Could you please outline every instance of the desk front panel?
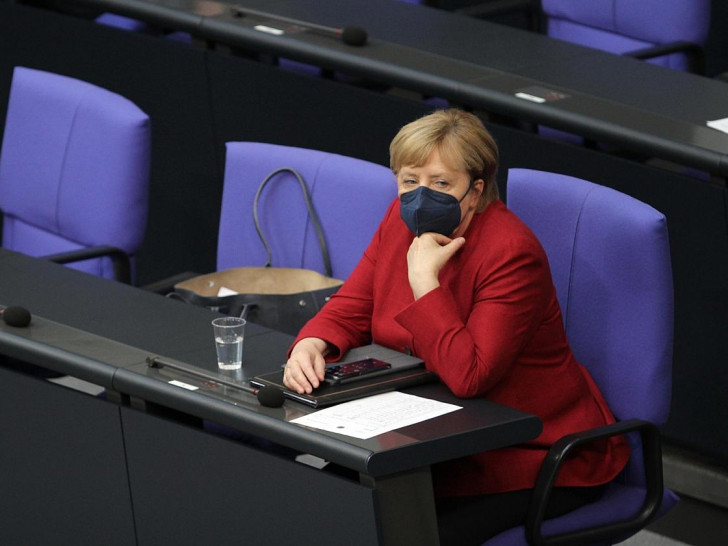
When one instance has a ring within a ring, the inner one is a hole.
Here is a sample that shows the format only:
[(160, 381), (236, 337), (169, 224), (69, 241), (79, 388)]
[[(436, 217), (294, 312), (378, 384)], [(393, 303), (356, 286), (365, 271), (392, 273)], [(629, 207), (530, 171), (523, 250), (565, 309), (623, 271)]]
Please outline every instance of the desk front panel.
[(379, 543), (374, 490), (358, 483), (358, 475), (344, 477), (295, 462), (291, 456), (276, 455), (239, 442), (126, 408), (121, 411), (137, 527), (138, 544), (153, 546), (163, 543), (179, 545), (276, 544), (345, 544), (367, 546)]
[(116, 405), (49, 383), (42, 379), (16, 371), (4, 356), (0, 356), (0, 532), (3, 544), (98, 544), (128, 546), (135, 543), (135, 531), (119, 411)]

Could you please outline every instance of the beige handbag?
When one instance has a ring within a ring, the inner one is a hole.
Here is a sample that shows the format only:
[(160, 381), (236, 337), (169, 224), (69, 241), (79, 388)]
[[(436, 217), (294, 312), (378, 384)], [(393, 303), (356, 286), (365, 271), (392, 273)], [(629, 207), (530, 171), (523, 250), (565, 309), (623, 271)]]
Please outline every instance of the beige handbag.
[[(170, 296), (229, 315), (242, 316), (251, 321), (295, 336), (302, 326), (314, 316), (344, 282), (330, 276), (331, 268), (328, 252), (319, 219), (314, 209), (306, 184), (297, 172), (286, 167), (270, 173), (261, 184), (255, 196), (253, 211), (256, 229), (267, 251), (268, 263), (263, 267), (239, 267), (196, 277), (177, 284)], [(292, 172), (298, 179), (305, 197), (309, 215), (317, 233), (328, 276), (308, 269), (272, 267), (270, 248), (261, 231), (257, 211), (258, 199), (262, 190), (271, 178), (282, 170)]]

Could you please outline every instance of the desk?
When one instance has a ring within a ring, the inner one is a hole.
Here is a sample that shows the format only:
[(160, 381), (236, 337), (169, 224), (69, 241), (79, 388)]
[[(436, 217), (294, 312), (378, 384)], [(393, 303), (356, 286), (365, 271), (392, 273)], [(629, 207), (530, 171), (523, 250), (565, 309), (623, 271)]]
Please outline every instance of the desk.
[[(531, 122), (548, 125), (640, 153), (670, 160), (724, 177), (728, 176), (728, 135), (705, 126), (705, 121), (728, 117), (728, 86), (724, 83), (548, 38), (545, 36), (421, 6), (387, 0), (350, 0), (344, 3), (334, 0), (251, 0), (223, 2), (208, 0), (83, 0), (98, 9), (121, 13), (169, 28), (183, 30), (211, 43), (224, 44), (255, 52), (278, 55), (448, 99), (454, 102)], [(364, 47), (351, 47), (332, 37), (293, 30), (279, 37), (253, 29), (256, 24), (268, 22), (263, 17), (238, 17), (230, 4), (337, 29), (352, 24), (365, 26), (371, 38)], [(564, 98), (539, 104), (516, 97), (516, 93), (538, 86), (562, 94)]]
[[(314, 148), (388, 165), (388, 143), (401, 126), (432, 109), (421, 101), (302, 74), (232, 54), (228, 48), (204, 49), (153, 36), (114, 29), (82, 19), (19, 4), (0, 2), (0, 93), (8, 91), (12, 66), (22, 65), (80, 78), (127, 96), (152, 117), (152, 165), (148, 230), (137, 260), (137, 280), (141, 285), (184, 271), (214, 271), (225, 141), (259, 141)], [(499, 186), (506, 199), (505, 182), (509, 168), (533, 168), (580, 177), (621, 191), (655, 207), (667, 216), (673, 265), (676, 310), (673, 402), (670, 419), (662, 431), (666, 438), (717, 460), (728, 461), (728, 409), (723, 396), (728, 384), (728, 345), (724, 341), (728, 312), (728, 189), (678, 171), (544, 138), (484, 117), (500, 148)], [(724, 84), (558, 43), (534, 58), (526, 48), (547, 39), (481, 22), (482, 35), (462, 39), (481, 55), (491, 57), (495, 71), (526, 70), (534, 77), (539, 70), (557, 77), (571, 65), (556, 62), (568, 50), (585, 64), (590, 57), (646, 74), (629, 80), (600, 72), (600, 65), (573, 76), (575, 85), (604, 86), (605, 92), (630, 95), (633, 107), (673, 108), (682, 115), (694, 107), (700, 110), (696, 123), (704, 117), (720, 117), (713, 100)], [(284, 2), (280, 0), (264, 4), (271, 10), (284, 5), (318, 8), (322, 23), (341, 26), (355, 22), (354, 6), (362, 7), (362, 1)], [(671, 92), (678, 79), (680, 89), (697, 78), (707, 100), (692, 103)], [(670, 79), (649, 94), (636, 93), (628, 83), (656, 77)], [(456, 46), (432, 25), (424, 27), (443, 53)], [(432, 10), (392, 0), (386, 6), (407, 14), (430, 14)], [(416, 46), (417, 26), (402, 25), (403, 47)], [(504, 48), (489, 40), (518, 37)], [(444, 12), (436, 21), (465, 19)], [(371, 26), (369, 33), (379, 40), (388, 39)], [(347, 10), (341, 18), (325, 7)], [(541, 69), (533, 59), (540, 58), (551, 69)], [(0, 120), (6, 102), (0, 96)], [(263, 2), (245, 4), (266, 9)], [(481, 41), (489, 47), (475, 48)], [(116, 8), (128, 3), (117, 0)], [(289, 13), (303, 17), (304, 11)]]
[[(216, 363), (209, 325), (212, 312), (0, 249), (0, 302), (22, 304), (35, 313), (31, 326), (23, 330), (0, 324), (0, 353), (100, 384), (118, 396), (119, 403), (96, 399), (14, 371), (10, 365), (0, 367), (0, 430), (12, 430), (13, 449), (0, 452), (0, 472), (3, 476), (3, 506), (0, 522), (23, 531), (16, 538), (33, 544), (65, 536), (79, 540), (81, 521), (94, 520), (93, 532), (111, 535), (121, 528), (139, 544), (154, 544), (161, 537), (174, 544), (233, 543), (243, 537), (252, 543), (315, 543), (322, 538), (355, 544), (425, 544), (437, 542), (429, 466), (434, 463), (531, 439), (541, 432), (538, 418), (483, 400), (457, 400), (441, 385), (420, 386), (407, 392), (461, 405), (461, 410), (364, 441), (294, 425), (288, 421), (313, 410), (288, 400), (282, 408), (261, 408), (250, 394), (214, 386), (194, 391), (169, 385), (169, 370), (150, 370), (143, 361), (150, 352), (175, 358), (214, 371)], [(210, 434), (198, 425), (203, 418), (280, 445), (319, 456), (358, 476), (358, 480), (312, 469), (262, 449)], [(245, 374), (254, 374), (280, 366), (292, 337), (251, 324), (245, 339)], [(102, 502), (88, 491), (96, 487), (106, 489)], [(39, 503), (34, 487), (44, 484), (46, 494)], [(60, 500), (65, 503), (61, 517), (50, 511)], [(54, 525), (30, 527), (47, 516)], [(107, 527), (103, 518), (114, 510)], [(33, 435), (23, 436), (21, 430), (33, 430)], [(89, 507), (89, 498), (100, 502)]]

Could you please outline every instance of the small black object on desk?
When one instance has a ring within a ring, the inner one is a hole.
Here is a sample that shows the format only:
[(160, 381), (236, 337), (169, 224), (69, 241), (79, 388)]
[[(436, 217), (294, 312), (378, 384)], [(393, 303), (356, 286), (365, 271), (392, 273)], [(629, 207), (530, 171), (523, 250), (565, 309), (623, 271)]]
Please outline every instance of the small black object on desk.
[(199, 377), (220, 383), (230, 387), (244, 391), (255, 395), (257, 399), (262, 406), (273, 408), (281, 407), (284, 402), (284, 396), (281, 390), (272, 386), (265, 386), (258, 388), (248, 386), (242, 383), (227, 380), (214, 374), (207, 373), (203, 371), (184, 366), (158, 356), (150, 356), (146, 359), (149, 367), (154, 368), (161, 368), (166, 367), (178, 370)]
[(17, 306), (9, 306), (3, 309), (0, 309), (0, 315), (6, 324), (17, 327), (25, 327), (29, 325), (31, 321), (31, 315), (29, 311), (23, 307)]

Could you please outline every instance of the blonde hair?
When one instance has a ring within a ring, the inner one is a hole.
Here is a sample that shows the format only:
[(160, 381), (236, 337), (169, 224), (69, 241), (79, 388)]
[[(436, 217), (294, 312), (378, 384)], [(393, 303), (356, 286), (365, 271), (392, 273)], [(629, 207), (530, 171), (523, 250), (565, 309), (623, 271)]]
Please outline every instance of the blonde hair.
[(434, 112), (409, 123), (401, 128), (390, 144), (390, 167), (396, 175), (403, 166), (419, 167), (425, 165), (434, 150), (438, 150), (443, 161), (451, 168), (467, 172), (473, 181), (479, 179), (484, 180), (484, 186), (476, 212), (482, 212), (490, 202), (498, 199), (499, 195), (496, 179), (498, 160), (498, 150), (496, 142), (478, 117), (473, 114), (457, 109), (453, 108)]

